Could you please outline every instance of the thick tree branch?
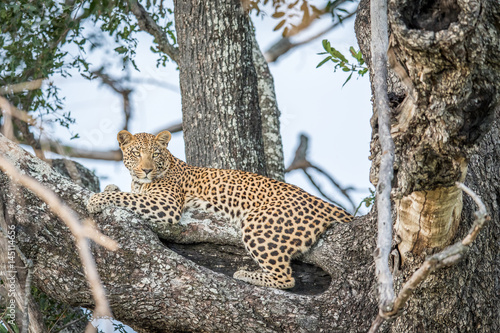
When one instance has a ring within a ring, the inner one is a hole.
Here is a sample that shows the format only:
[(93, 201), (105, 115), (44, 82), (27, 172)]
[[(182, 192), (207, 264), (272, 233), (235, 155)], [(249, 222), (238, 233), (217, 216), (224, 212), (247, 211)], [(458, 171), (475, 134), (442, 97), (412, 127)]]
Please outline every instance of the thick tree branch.
[(259, 106), (261, 111), (262, 131), (262, 135), (264, 150), (267, 175), (271, 178), (281, 181), (285, 180), (284, 179), (283, 149), (280, 131), (279, 111), (275, 94), (273, 78), (265, 59), (256, 40), (254, 32), (249, 34), (251, 35), (253, 47), (253, 60), (257, 76), (258, 83), (257, 83), (259, 99)]
[[(170, 242), (242, 245), (238, 228), (218, 218), (190, 213), (184, 214), (179, 225), (148, 225), (129, 212), (113, 208), (94, 217), (100, 229), (123, 246), (118, 251), (110, 252), (100, 247), (93, 247), (94, 256), (115, 316), (140, 332), (193, 331), (240, 331), (261, 332), (286, 331), (308, 332), (349, 327), (360, 327), (367, 314), (375, 316), (375, 298), (365, 294), (366, 284), (363, 278), (371, 263), (373, 223), (353, 223), (346, 225), (334, 224), (323, 236), (321, 241), (301, 259), (323, 268), (335, 282), (323, 293), (313, 297), (299, 296), (290, 292), (257, 287), (233, 279), (231, 273), (223, 275), (199, 266), (166, 248), (149, 228)], [(75, 257), (70, 233), (46, 210), (41, 210), (39, 200), (26, 194), (25, 217), (15, 216), (19, 232), (19, 246), (35, 263), (34, 283), (52, 298), (74, 305), (92, 307), (92, 300), (78, 262)], [(44, 184), (57, 192), (78, 214), (86, 215), (84, 204), (91, 194), (55, 172), (43, 162), (22, 151), (19, 147), (0, 136), (0, 153), (4, 154), (28, 175), (44, 180)], [(346, 292), (364, 296), (345, 301)], [(5, 188), (5, 177), (0, 176), (0, 188)], [(360, 266), (365, 267), (359, 274), (354, 273)], [(64, 277), (64, 287), (56, 277)], [(3, 190), (0, 197), (5, 198), (7, 194)], [(357, 312), (362, 308), (363, 315)]]
[(379, 301), (380, 309), (384, 313), (392, 310), (394, 294), (393, 283), (393, 278), (389, 268), (389, 256), (391, 251), (392, 237), (391, 193), (393, 174), (394, 152), (394, 144), (391, 136), (389, 99), (387, 93), (387, 62), (388, 39), (387, 0), (371, 0), (370, 4), (372, 40), (371, 44), (374, 90), (374, 102), (378, 115), (379, 136), (382, 153), (376, 196), (378, 216), (378, 227), (377, 248), (375, 261), (376, 265), (376, 273), (379, 283)]
[[(75, 237), (79, 254), (85, 268), (86, 276), (89, 281), (96, 304), (95, 313), (95, 317), (107, 316), (111, 316), (111, 312), (96, 267), (90, 251), (87, 239), (88, 238), (110, 250), (116, 250), (118, 246), (116, 242), (96, 231), (94, 226), (80, 224), (75, 213), (70, 209), (52, 192), (35, 180), (25, 175), (20, 174), (18, 170), (6, 159), (0, 156), (0, 169), (7, 174), (11, 179), (34, 192), (38, 197), (43, 199), (55, 214), (65, 222)], [(0, 137), (0, 141), (4, 141), (3, 144), (7, 144), (5, 137)], [(31, 280), (27, 278), (26, 284)]]

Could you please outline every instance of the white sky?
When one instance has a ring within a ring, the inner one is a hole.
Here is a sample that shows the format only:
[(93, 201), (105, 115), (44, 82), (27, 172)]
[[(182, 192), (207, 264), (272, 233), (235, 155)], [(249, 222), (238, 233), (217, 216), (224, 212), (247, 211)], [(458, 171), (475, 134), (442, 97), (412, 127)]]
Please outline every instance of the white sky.
[[(344, 186), (350, 185), (362, 190), (353, 195), (355, 202), (359, 203), (366, 196), (371, 185), (368, 179), (370, 163), (368, 159), (371, 128), (369, 124), (371, 113), (370, 89), (368, 76), (356, 80), (355, 76), (342, 88), (347, 75), (341, 71), (333, 72), (333, 64), (327, 64), (316, 70), (316, 65), (325, 57), (316, 54), (322, 52), (321, 39), (328, 38), (332, 45), (347, 55), (349, 46), (357, 47), (353, 26), (354, 18), (332, 32), (309, 44), (293, 50), (270, 66), (275, 82), (276, 93), (281, 114), (281, 131), (286, 166), (292, 161), (301, 132), (310, 136), (308, 160), (327, 171)], [(80, 135), (80, 139), (72, 140), (70, 144), (90, 149), (117, 149), (116, 135), (123, 125), (121, 98), (108, 87), (100, 85), (98, 80), (88, 81), (76, 73), (70, 78), (55, 77), (54, 82), (61, 90), (60, 95), (66, 97), (65, 107), (77, 121), (70, 129)], [(132, 97), (134, 114), (129, 126), (131, 132), (153, 132), (181, 121), (181, 102), (179, 92), (145, 84), (138, 84)], [(177, 67), (172, 62), (165, 68), (156, 68), (157, 55), (151, 53), (152, 38), (144, 33), (140, 38), (136, 61), (141, 72), (131, 72), (134, 77), (165, 82), (175, 87), (179, 87)], [(101, 179), (101, 189), (112, 182), (125, 191), (130, 191), (130, 177), (122, 162), (110, 162), (78, 159), (78, 161), (96, 172)], [(271, 31), (278, 22), (268, 17), (263, 20), (254, 17), (260, 49), (266, 50), (280, 35)], [(297, 185), (314, 194), (319, 195), (301, 171), (297, 170), (286, 175), (286, 181)], [(182, 133), (176, 133), (169, 146), (174, 155), (184, 160), (184, 146)], [(317, 178), (323, 189), (341, 203), (346, 203), (324, 178)], [(64, 129), (54, 126), (54, 133), (47, 129), (47, 133), (68, 143), (71, 135)], [(107, 55), (98, 54), (89, 56), (98, 69), (101, 57), (111, 57)], [(327, 17), (321, 24), (328, 25), (331, 21)], [(115, 70), (110, 74), (120, 76), (120, 72)]]

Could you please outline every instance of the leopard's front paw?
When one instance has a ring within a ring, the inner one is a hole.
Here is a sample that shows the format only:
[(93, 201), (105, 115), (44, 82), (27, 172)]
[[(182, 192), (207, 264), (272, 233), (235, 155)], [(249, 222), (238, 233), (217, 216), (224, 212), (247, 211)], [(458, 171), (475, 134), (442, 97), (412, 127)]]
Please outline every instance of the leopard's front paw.
[(97, 213), (102, 211), (105, 207), (103, 204), (102, 199), (101, 193), (96, 193), (91, 196), (88, 201), (86, 205), (88, 212), (93, 213)]

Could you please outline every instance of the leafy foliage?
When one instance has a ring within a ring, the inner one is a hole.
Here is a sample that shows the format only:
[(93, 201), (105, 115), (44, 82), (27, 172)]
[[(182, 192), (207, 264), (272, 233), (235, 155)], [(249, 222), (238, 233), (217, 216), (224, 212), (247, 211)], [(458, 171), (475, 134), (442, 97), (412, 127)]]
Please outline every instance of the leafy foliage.
[[(2, 64), (0, 68), (0, 86), (22, 83), (42, 78), (49, 79), (57, 74), (67, 78), (75, 70), (89, 80), (96, 78), (92, 73), (92, 66), (87, 59), (87, 53), (99, 50), (117, 55), (105, 59), (120, 59), (122, 67), (131, 66), (138, 70), (134, 60), (138, 45), (137, 36), (139, 29), (134, 16), (129, 14), (129, 1), (107, 0), (67, 0), (63, 2), (54, 0), (21, 0), (0, 2), (0, 56)], [(56, 86), (51, 83), (43, 86), (42, 89), (11, 94), (6, 96), (16, 107), (29, 112), (36, 111), (39, 117), (51, 115), (43, 119), (68, 127), (75, 121), (69, 112), (62, 112), (64, 100), (59, 94)], [(164, 7), (164, 0), (147, 0), (145, 5), (154, 20), (161, 23), (163, 31), (175, 42), (173, 27), (172, 9)], [(159, 55), (158, 65), (164, 64), (168, 60), (165, 55), (154, 49), (152, 50)]]
[(351, 63), (349, 61), (343, 54), (332, 46), (328, 40), (324, 39), (322, 43), (325, 52), (319, 53), (321, 55), (329, 54), (319, 63), (316, 68), (318, 68), (322, 66), (326, 63), (330, 61), (335, 64), (334, 71), (340, 69), (344, 72), (350, 73), (348, 77), (342, 86), (344, 86), (352, 77), (353, 73), (357, 73), (359, 77), (360, 76), (364, 76), (368, 72), (368, 68), (366, 66), (360, 50), (356, 51), (352, 46), (348, 49), (351, 55), (355, 62)]

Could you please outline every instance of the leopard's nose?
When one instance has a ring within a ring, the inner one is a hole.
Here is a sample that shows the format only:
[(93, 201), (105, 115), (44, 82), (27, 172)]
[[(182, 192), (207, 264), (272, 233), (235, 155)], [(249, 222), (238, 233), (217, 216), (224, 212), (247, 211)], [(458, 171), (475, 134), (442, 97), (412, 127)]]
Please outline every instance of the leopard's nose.
[(154, 169), (144, 169), (143, 167), (142, 171), (147, 175)]

